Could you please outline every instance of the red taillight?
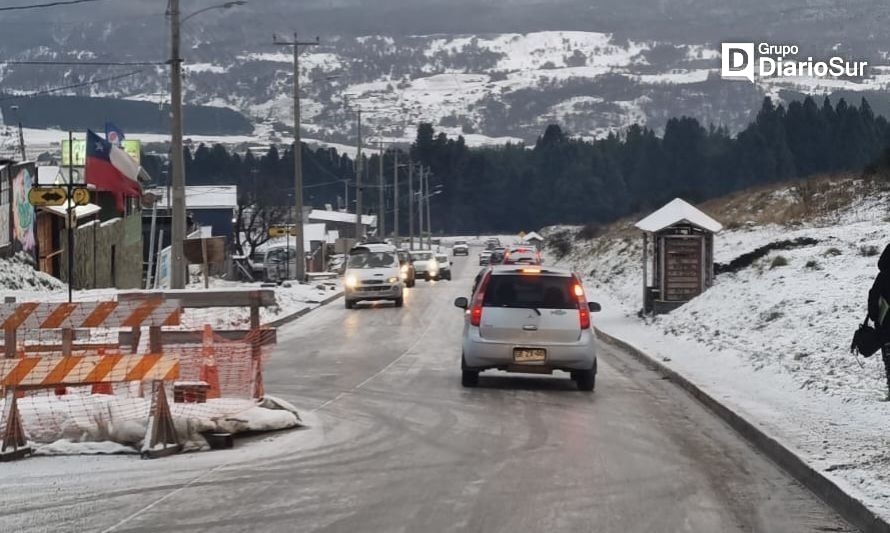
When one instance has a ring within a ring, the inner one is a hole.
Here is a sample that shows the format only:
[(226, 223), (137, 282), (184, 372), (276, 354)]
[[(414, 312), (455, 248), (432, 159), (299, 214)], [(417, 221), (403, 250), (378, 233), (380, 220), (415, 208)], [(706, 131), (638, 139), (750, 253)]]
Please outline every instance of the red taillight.
[(580, 327), (582, 330), (590, 328), (591, 324), (590, 315), (586, 299), (583, 288), (579, 281), (576, 278), (576, 282), (573, 286), (573, 293), (576, 299), (578, 306)]
[(474, 305), (471, 311), (471, 325), (479, 327), (481, 323), (482, 311), (482, 307)]
[(478, 287), (476, 292), (473, 298), (473, 302), (470, 311), (470, 322), (472, 326), (480, 326), (482, 317), (484, 297), (487, 286), (490, 279), (490, 272), (486, 272)]

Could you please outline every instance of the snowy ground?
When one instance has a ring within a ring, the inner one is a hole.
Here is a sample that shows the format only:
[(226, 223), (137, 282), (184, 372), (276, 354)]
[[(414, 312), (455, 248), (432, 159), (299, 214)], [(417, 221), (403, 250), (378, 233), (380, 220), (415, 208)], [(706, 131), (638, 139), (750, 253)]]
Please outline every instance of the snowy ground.
[[(738, 272), (719, 275), (712, 290), (666, 316), (644, 320), (637, 316), (642, 300), (641, 237), (621, 226), (601, 238), (576, 242), (574, 251), (560, 262), (585, 275), (590, 299), (602, 302), (604, 310), (595, 325), (658, 358), (757, 423), (890, 519), (890, 456), (885, 428), (890, 427), (890, 404), (879, 401), (887, 393), (880, 356), (858, 361), (848, 350), (851, 336), (865, 315), (867, 292), (877, 272), (877, 255), (890, 240), (886, 192), (855, 200), (841, 211), (790, 225), (748, 223), (720, 233), (715, 242), (715, 260), (721, 264), (769, 243), (801, 237), (814, 238), (819, 244), (770, 253)], [(776, 196), (794, 196), (778, 190)], [(763, 214), (752, 212), (752, 220)]]

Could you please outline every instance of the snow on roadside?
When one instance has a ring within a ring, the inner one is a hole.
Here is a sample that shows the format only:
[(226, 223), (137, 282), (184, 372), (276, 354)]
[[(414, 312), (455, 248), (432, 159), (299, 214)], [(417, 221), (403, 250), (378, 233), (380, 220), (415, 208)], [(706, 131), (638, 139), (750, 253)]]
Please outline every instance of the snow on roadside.
[[(670, 314), (643, 319), (637, 315), (642, 305), (642, 251), (640, 234), (624, 225), (599, 238), (573, 241), (573, 251), (558, 264), (570, 266), (586, 278), (588, 297), (603, 304), (604, 312), (595, 318), (595, 324), (605, 332), (626, 341), (668, 365), (772, 434), (881, 514), (890, 519), (890, 456), (885, 428), (890, 427), (890, 405), (879, 401), (887, 392), (880, 356), (858, 361), (849, 351), (850, 338), (865, 316), (867, 292), (877, 271), (877, 256), (890, 241), (890, 226), (886, 225), (888, 193), (883, 193), (860, 199), (830, 217), (787, 226), (744, 224), (715, 236), (715, 260), (723, 264), (767, 244), (804, 237), (816, 240), (818, 244), (773, 251), (738, 272), (719, 274), (712, 289)], [(577, 233), (578, 228), (548, 228), (548, 237), (561, 232)]]
[[(35, 447), (35, 453), (49, 455), (133, 453), (140, 448), (146, 433), (150, 404), (150, 398), (89, 394), (88, 390), (57, 396), (48, 393), (19, 399), (18, 404), (26, 434)], [(209, 432), (227, 432), (232, 433), (276, 431), (301, 426), (301, 421), (294, 408), (285, 402), (269, 399), (260, 402), (245, 398), (220, 398), (201, 403), (171, 403), (170, 408), (177, 434), (186, 451), (207, 450), (209, 446), (201, 434)], [(5, 401), (0, 401), (0, 413), (5, 407)]]

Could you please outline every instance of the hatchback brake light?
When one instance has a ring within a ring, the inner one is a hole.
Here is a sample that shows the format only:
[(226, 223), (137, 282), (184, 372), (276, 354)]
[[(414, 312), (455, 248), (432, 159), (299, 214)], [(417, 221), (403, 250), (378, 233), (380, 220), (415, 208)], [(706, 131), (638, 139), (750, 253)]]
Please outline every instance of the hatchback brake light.
[(573, 291), (578, 307), (580, 328), (583, 330), (585, 329), (589, 329), (591, 325), (590, 314), (583, 288), (576, 278), (576, 282), (573, 286)]
[(470, 311), (470, 322), (472, 326), (480, 326), (482, 317), (484, 297), (486, 289), (490, 279), (490, 273), (486, 273), (483, 278), (474, 296), (472, 305)]

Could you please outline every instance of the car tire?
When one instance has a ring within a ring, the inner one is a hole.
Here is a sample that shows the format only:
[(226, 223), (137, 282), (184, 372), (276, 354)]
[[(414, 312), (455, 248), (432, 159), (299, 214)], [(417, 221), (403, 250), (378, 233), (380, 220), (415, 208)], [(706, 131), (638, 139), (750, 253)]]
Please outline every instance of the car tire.
[(479, 371), (477, 370), (467, 368), (464, 356), (462, 353), (461, 361), (461, 365), (462, 377), (461, 382), (463, 387), (469, 388), (476, 387), (478, 384)]
[(400, 308), (398, 307), (403, 307), (404, 303), (404, 297), (400, 297), (394, 300), (395, 307)]
[(355, 302), (345, 298), (344, 303), (346, 309), (353, 309), (355, 304)]
[(414, 280), (413, 278), (406, 281), (406, 286), (407, 288), (411, 288), (415, 286), (415, 278)]
[(589, 370), (579, 370), (572, 373), (577, 386), (579, 390), (587, 392), (594, 391), (596, 374), (595, 369), (591, 369)]

